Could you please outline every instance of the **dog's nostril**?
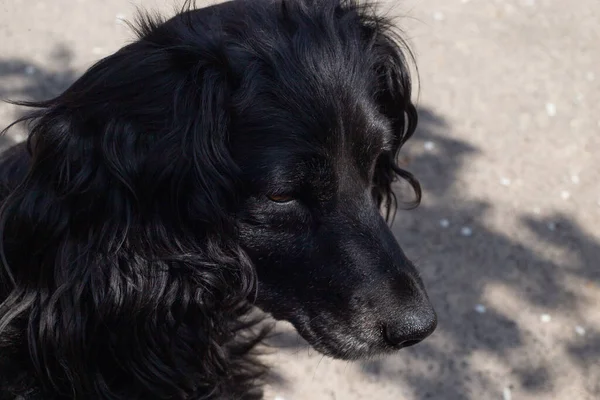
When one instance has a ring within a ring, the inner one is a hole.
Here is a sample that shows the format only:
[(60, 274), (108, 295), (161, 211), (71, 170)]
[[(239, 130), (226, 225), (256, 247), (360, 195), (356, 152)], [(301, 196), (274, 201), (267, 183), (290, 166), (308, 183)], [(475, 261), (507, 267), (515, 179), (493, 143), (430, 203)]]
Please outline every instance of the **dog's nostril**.
[(437, 325), (437, 318), (432, 309), (431, 312), (413, 315), (392, 323), (383, 324), (383, 336), (385, 341), (390, 345), (394, 347), (401, 348), (411, 346), (420, 342), (430, 335), (435, 329)]
[(424, 339), (420, 338), (411, 337), (411, 335), (406, 335), (402, 330), (394, 329), (390, 325), (386, 325), (383, 330), (383, 334), (384, 338), (388, 344), (394, 347), (401, 348), (411, 346), (418, 343)]
[(402, 347), (408, 347), (419, 343), (423, 340), (420, 339), (418, 340), (408, 340), (401, 343)]

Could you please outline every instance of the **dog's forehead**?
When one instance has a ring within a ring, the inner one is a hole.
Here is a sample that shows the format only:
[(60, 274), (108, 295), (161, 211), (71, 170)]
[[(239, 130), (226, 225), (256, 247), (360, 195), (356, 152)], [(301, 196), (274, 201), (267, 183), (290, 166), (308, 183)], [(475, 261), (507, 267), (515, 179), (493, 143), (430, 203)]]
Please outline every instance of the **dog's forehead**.
[(381, 113), (376, 101), (378, 80), (375, 68), (376, 57), (370, 44), (365, 39), (360, 19), (354, 13), (351, 18), (343, 18), (327, 13), (311, 20), (297, 15), (293, 21), (288, 21), (290, 16), (281, 16), (277, 10), (278, 18), (254, 21), (260, 29), (251, 24), (232, 46), (234, 50), (230, 53), (232, 64), (236, 66), (237, 88), (233, 101), (237, 123), (230, 139), (246, 148), (265, 155), (286, 153), (288, 158), (294, 154), (319, 153), (340, 158), (353, 157), (361, 162), (372, 158), (391, 142), (389, 122)]
[[(347, 106), (343, 112), (333, 107), (325, 117), (308, 116), (301, 112), (287, 112), (281, 109), (267, 113), (273, 113), (272, 118), (264, 118), (261, 123), (254, 123), (251, 130), (243, 132), (233, 132), (236, 160), (247, 174), (268, 185), (273, 182), (304, 182), (314, 187), (327, 188), (334, 188), (336, 182), (353, 185), (368, 179), (369, 170), (377, 156), (391, 145), (391, 136), (388, 121), (381, 118), (376, 109), (370, 106), (365, 108)], [(258, 113), (262, 108), (257, 103)]]
[(295, 155), (317, 154), (340, 157), (349, 156), (356, 158), (371, 157), (391, 147), (392, 139), (390, 121), (380, 113), (375, 104), (369, 100), (336, 98), (333, 96), (329, 102), (322, 98), (311, 102), (287, 102), (283, 100), (277, 104), (262, 103), (259, 97), (250, 111), (241, 116), (236, 130), (231, 133), (231, 140), (234, 144), (266, 154), (276, 154), (282, 157), (291, 157)]

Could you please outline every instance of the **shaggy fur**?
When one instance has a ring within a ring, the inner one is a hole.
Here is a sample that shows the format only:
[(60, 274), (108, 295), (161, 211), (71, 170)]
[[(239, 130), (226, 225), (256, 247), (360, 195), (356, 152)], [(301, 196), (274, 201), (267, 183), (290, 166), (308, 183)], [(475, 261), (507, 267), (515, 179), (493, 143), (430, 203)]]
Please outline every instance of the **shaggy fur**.
[(265, 336), (250, 313), (254, 304), (278, 319), (290, 320), (311, 345), (328, 356), (352, 360), (390, 352), (422, 340), (435, 329), (436, 318), (415, 268), (399, 247), (384, 219), (392, 217), (395, 201), (391, 185), (398, 177), (409, 181), (420, 198), (418, 181), (396, 164), (397, 153), (414, 132), (417, 123), (405, 47), (388, 20), (375, 14), (375, 7), (348, 0), (238, 0), (202, 9), (187, 8), (166, 22), (154, 17), (141, 17), (136, 27), (139, 39), (94, 65), (64, 93), (48, 101), (21, 104), (37, 109), (19, 122), (29, 122), (29, 139), (3, 153), (0, 163), (0, 260), (0, 400), (13, 400), (17, 395), (28, 400), (91, 399), (259, 399), (262, 369), (252, 349)]

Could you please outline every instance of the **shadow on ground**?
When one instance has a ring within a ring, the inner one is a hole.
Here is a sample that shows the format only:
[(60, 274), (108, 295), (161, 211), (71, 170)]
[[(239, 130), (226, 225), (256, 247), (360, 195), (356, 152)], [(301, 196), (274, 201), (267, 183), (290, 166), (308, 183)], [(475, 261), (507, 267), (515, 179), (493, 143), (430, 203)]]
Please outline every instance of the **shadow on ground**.
[[(49, 99), (59, 94), (69, 86), (77, 77), (77, 71), (72, 67), (73, 55), (71, 50), (63, 45), (57, 45), (50, 53), (48, 65), (40, 65), (26, 59), (7, 59), (0, 57), (0, 101), (4, 102), (8, 100), (44, 100)], [(22, 127), (15, 127), (10, 130), (9, 135), (0, 137), (0, 151), (14, 143), (14, 134), (23, 133)], [(4, 129), (10, 123), (23, 115), (27, 111), (20, 108), (7, 120), (1, 120), (0, 130)], [(3, 103), (1, 107), (8, 107)]]
[[(577, 287), (567, 282), (577, 281), (595, 288), (600, 277), (600, 269), (594, 266), (600, 258), (600, 246), (579, 226), (564, 215), (556, 215), (547, 220), (526, 213), (520, 216), (521, 228), (534, 234), (540, 246), (567, 254), (568, 264), (554, 261), (529, 245), (488, 229), (481, 221), (482, 217), (494, 205), (470, 199), (461, 191), (460, 172), (479, 151), (467, 143), (452, 139), (445, 133), (450, 129), (443, 117), (428, 109), (420, 109), (420, 126), (402, 162), (421, 179), (428, 202), (417, 210), (399, 213), (393, 229), (408, 254), (417, 261), (439, 315), (439, 328), (431, 339), (396, 356), (360, 364), (361, 371), (371, 379), (392, 384), (409, 385), (418, 397), (451, 400), (497, 398), (499, 389), (490, 380), (490, 376), (472, 365), (472, 354), (481, 353), (511, 372), (511, 381), (504, 384), (546, 397), (553, 388), (552, 363), (561, 361), (538, 358), (533, 363), (524, 350), (530, 334), (517, 323), (517, 311), (513, 314), (498, 310), (493, 304), (487, 304), (487, 312), (481, 315), (474, 310), (475, 305), (483, 302), (485, 289), (496, 285), (534, 309), (539, 308), (585, 320), (585, 307), (590, 307), (579, 295)], [(68, 48), (59, 45), (53, 52), (53, 68), (48, 68), (23, 60), (0, 59), (0, 99), (37, 100), (50, 98), (66, 88), (78, 74), (71, 66), (72, 55)], [(600, 356), (600, 337), (597, 332), (588, 332), (584, 341), (575, 336), (562, 342), (564, 354), (571, 359), (581, 375), (587, 377), (590, 392), (600, 394), (599, 380), (594, 368)], [(281, 333), (271, 338), (271, 344), (281, 351), (296, 352), (306, 348), (307, 344), (294, 333)], [(468, 225), (474, 233), (469, 237), (461, 235), (459, 229)], [(0, 148), (13, 140), (1, 137)], [(441, 228), (441, 219), (448, 219), (449, 227)], [(433, 147), (424, 145), (428, 142), (434, 143)]]
[[(439, 316), (438, 330), (430, 339), (395, 356), (362, 363), (359, 368), (372, 380), (395, 384), (409, 385), (417, 397), (449, 400), (497, 398), (503, 394), (492, 374), (472, 365), (473, 354), (480, 354), (504, 370), (509, 370), (510, 380), (503, 383), (508, 389), (513, 388), (546, 398), (551, 395), (554, 383), (553, 364), (561, 359), (546, 359), (543, 354), (531, 358), (532, 350), (526, 348), (535, 338), (516, 321), (521, 311), (542, 309), (555, 316), (566, 315), (580, 321), (586, 321), (585, 309), (594, 305), (585, 302), (574, 282), (597, 289), (600, 273), (596, 260), (600, 259), (600, 244), (565, 215), (554, 215), (546, 219), (524, 213), (519, 216), (521, 229), (530, 231), (536, 239), (536, 247), (490, 230), (480, 220), (494, 205), (472, 200), (461, 191), (460, 172), (479, 151), (467, 143), (452, 139), (446, 133), (450, 128), (441, 116), (428, 109), (420, 109), (420, 126), (402, 161), (421, 180), (427, 202), (416, 210), (397, 213), (394, 230), (407, 254), (416, 260)], [(564, 327), (571, 339), (562, 343), (561, 356), (570, 357), (577, 369), (573, 374), (585, 377), (589, 393), (600, 393), (600, 372), (595, 364), (600, 357), (600, 334), (588, 331), (585, 340), (575, 335), (573, 325)], [(485, 302), (485, 292), (490, 288), (504, 290), (508, 299), (517, 297), (521, 305), (525, 303), (527, 310), (514, 309), (487, 304), (484, 315), (475, 311), (475, 305)], [(286, 352), (301, 352), (308, 345), (294, 333), (287, 331), (274, 337), (271, 342)], [(554, 252), (562, 252), (569, 263), (553, 261)], [(462, 235), (460, 229), (467, 226), (473, 231), (471, 236)], [(445, 219), (450, 225), (445, 229), (439, 223)]]

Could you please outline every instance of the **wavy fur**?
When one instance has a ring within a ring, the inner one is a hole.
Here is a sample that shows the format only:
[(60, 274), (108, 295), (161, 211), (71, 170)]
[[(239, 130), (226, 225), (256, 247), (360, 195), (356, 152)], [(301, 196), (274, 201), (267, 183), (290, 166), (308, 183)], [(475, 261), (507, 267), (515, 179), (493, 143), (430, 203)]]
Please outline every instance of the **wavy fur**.
[[(240, 242), (237, 219), (246, 181), (230, 147), (236, 137), (237, 111), (252, 102), (252, 68), (264, 69), (265, 63), (281, 63), (271, 51), (295, 29), (319, 32), (344, 44), (358, 32), (374, 74), (376, 91), (370, 94), (392, 125), (393, 139), (390, 149), (378, 159), (373, 177), (376, 202), (392, 212), (396, 203), (391, 184), (398, 178), (407, 179), (421, 198), (419, 183), (396, 163), (398, 151), (414, 132), (418, 117), (411, 100), (411, 86), (406, 49), (387, 19), (375, 15), (375, 7), (348, 1), (283, 1), (232, 2), (195, 11), (191, 2), (177, 16), (166, 22), (143, 13), (135, 26), (139, 39), (93, 66), (67, 90), (52, 100), (16, 103), (37, 110), (17, 122), (27, 122), (30, 131), (26, 144), (18, 145), (2, 155), (0, 227), (2, 268), (0, 272), (0, 399), (12, 399), (19, 394), (27, 399), (259, 399), (263, 367), (257, 362), (253, 348), (266, 334), (256, 319), (248, 320), (258, 288), (256, 261)], [(277, 31), (282, 25), (291, 31)]]

